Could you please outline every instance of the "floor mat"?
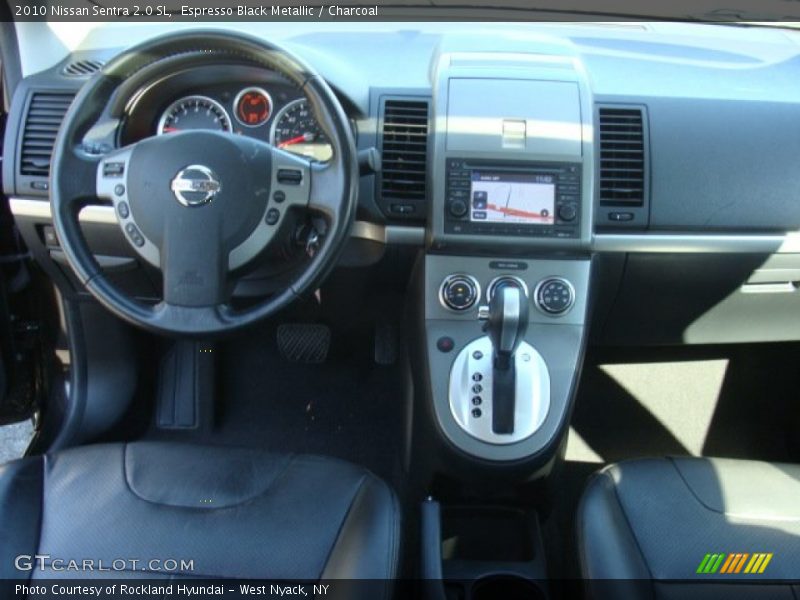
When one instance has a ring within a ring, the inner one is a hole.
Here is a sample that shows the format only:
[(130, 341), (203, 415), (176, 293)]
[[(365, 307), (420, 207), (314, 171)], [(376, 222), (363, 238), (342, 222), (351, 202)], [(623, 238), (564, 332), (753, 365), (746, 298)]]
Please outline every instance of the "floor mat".
[(398, 476), (403, 412), (398, 367), (375, 365), (372, 355), (371, 329), (333, 336), (327, 361), (321, 364), (308, 364), (289, 361), (277, 350), (275, 325), (266, 325), (217, 345), (217, 412), (214, 430), (208, 433), (194, 434), (182, 431), (150, 431), (149, 438), (172, 439), (211, 444), (254, 447), (277, 452), (311, 453), (335, 457), (362, 465), (390, 482)]

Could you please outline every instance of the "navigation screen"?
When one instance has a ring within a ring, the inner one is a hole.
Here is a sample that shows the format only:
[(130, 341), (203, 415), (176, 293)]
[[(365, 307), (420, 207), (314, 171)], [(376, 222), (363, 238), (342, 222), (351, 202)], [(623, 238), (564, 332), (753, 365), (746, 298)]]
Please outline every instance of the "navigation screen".
[(552, 225), (554, 221), (555, 199), (555, 180), (553, 175), (545, 174), (508, 173), (480, 171), (472, 171), (470, 221), (475, 222), (514, 223), (541, 225)]

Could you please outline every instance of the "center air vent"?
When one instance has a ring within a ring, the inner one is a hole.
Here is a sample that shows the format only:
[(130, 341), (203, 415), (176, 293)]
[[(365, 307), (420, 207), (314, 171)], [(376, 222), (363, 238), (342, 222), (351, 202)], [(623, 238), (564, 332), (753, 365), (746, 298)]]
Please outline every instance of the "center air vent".
[[(25, 119), (22, 140), (20, 148), (19, 171), (21, 175), (33, 178), (48, 178), (50, 170), (50, 163), (55, 140), (64, 117), (74, 97), (74, 93), (64, 92), (35, 92), (31, 99)], [(34, 189), (44, 189), (39, 187), (34, 186)]]
[(644, 129), (642, 108), (618, 108), (600, 107), (599, 112), (600, 146), (600, 206), (635, 207), (643, 206), (645, 198), (645, 178), (646, 150), (644, 140)]
[(101, 69), (104, 64), (104, 61), (94, 60), (78, 60), (68, 64), (61, 70), (62, 74), (68, 77), (88, 77)]
[(427, 148), (429, 117), (429, 104), (427, 100), (407, 99), (386, 99), (383, 108), (383, 123), (381, 143), (382, 160), (380, 182), (380, 205), (386, 214), (393, 216), (423, 218), (425, 213)]

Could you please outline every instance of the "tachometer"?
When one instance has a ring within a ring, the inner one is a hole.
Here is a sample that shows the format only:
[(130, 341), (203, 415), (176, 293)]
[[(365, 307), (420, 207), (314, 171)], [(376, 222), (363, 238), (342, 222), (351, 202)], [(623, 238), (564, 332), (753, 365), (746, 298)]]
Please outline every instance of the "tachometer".
[(333, 154), (332, 146), (316, 120), (306, 99), (301, 98), (290, 103), (283, 107), (275, 117), (270, 134), (270, 142), (276, 147), (323, 162), (329, 160)]
[(170, 105), (164, 112), (158, 124), (157, 133), (161, 134), (186, 130), (195, 130), (200, 129), (226, 131), (231, 131), (231, 121), (229, 115), (220, 103), (206, 96), (194, 95), (179, 99)]

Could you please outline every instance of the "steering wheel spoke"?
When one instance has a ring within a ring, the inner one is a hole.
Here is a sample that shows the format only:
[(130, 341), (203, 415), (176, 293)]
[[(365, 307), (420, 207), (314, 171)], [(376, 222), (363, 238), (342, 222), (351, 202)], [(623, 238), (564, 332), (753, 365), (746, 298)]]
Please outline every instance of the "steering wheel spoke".
[(341, 202), (335, 191), (341, 189), (343, 184), (342, 172), (327, 163), (311, 163), (310, 168), (311, 188), (308, 200), (308, 208), (315, 212), (320, 213), (329, 219), (338, 218), (341, 210)]

